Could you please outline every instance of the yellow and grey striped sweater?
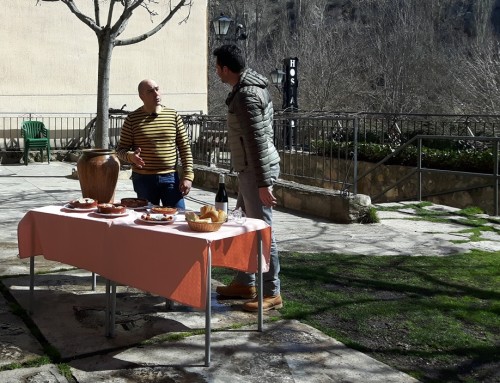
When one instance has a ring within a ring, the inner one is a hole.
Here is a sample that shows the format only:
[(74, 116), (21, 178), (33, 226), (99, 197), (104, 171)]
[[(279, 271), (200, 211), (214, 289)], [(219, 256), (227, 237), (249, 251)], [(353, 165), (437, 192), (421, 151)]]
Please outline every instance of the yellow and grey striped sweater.
[(133, 165), (133, 171), (142, 174), (163, 174), (175, 171), (177, 163), (177, 156), (180, 156), (183, 173), (182, 177), (192, 181), (194, 177), (192, 154), (187, 133), (180, 116), (175, 110), (164, 107), (156, 116), (146, 113), (141, 107), (128, 115), (123, 124), (117, 150), (117, 154), (120, 159), (127, 162), (137, 148), (141, 149), (141, 156), (145, 163), (141, 169)]

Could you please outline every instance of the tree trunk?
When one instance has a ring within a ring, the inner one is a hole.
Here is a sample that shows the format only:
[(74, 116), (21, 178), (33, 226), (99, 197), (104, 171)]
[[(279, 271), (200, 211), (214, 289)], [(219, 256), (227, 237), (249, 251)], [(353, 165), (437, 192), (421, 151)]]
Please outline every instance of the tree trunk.
[(95, 138), (95, 147), (107, 149), (109, 148), (109, 96), (110, 72), (112, 51), (114, 46), (112, 40), (109, 29), (105, 29), (100, 36), (98, 36), (99, 51), (98, 64), (98, 77), (97, 100), (97, 112)]

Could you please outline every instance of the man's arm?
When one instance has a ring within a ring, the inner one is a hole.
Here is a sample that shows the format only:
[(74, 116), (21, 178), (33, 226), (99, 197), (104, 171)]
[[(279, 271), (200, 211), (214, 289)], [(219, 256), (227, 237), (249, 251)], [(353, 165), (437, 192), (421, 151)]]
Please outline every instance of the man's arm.
[(130, 119), (128, 115), (125, 120), (121, 130), (119, 142), (116, 151), (117, 155), (119, 159), (125, 162), (131, 163), (138, 167), (138, 168), (142, 168), (145, 164), (143, 160), (140, 156), (141, 148), (133, 148), (133, 137)]
[[(183, 180), (187, 180), (191, 182), (194, 180), (194, 169), (193, 158), (190, 144), (188, 135), (185, 127), (181, 117), (178, 113), (176, 116), (176, 145), (181, 159), (183, 174)], [(189, 184), (189, 188), (191, 187)]]

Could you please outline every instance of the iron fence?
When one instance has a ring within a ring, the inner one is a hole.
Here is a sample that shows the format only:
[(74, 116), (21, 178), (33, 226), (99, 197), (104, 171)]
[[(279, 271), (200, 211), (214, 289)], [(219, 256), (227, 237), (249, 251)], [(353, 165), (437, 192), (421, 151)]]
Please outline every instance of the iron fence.
[[(429, 115), (419, 114), (395, 115), (376, 113), (325, 113), (321, 112), (299, 113), (276, 112), (274, 126), (274, 144), (278, 149), (282, 158), (282, 177), (315, 186), (352, 191), (357, 167), (357, 150), (359, 144), (374, 143), (396, 148), (418, 135), (482, 137), (496, 137), (500, 135), (500, 115)], [(95, 114), (47, 114), (0, 114), (0, 151), (21, 152), (24, 146), (20, 128), (23, 121), (32, 119), (44, 122), (50, 131), (50, 142), (52, 150), (77, 150), (93, 146), (93, 132)], [(193, 154), (196, 163), (214, 167), (231, 168), (231, 157), (227, 141), (226, 118), (222, 116), (211, 116), (191, 112), (183, 112), (182, 115), (191, 141)], [(115, 148), (118, 142), (123, 120), (128, 112), (120, 110), (110, 110), (110, 146)], [(427, 140), (426, 146), (439, 148), (445, 145), (457, 145), (456, 141), (437, 140)], [(458, 145), (476, 145), (476, 140), (463, 140)]]
[(24, 147), (24, 142), (21, 135), (21, 126), (24, 121), (32, 120), (41, 121), (49, 129), (50, 135), (50, 144), (52, 149), (57, 150), (77, 150), (85, 147), (85, 144), (88, 139), (89, 127), (95, 116), (94, 114), (55, 114), (46, 113), (44, 114), (22, 114), (18, 115), (4, 114), (0, 114), (0, 150), (5, 151), (21, 151)]

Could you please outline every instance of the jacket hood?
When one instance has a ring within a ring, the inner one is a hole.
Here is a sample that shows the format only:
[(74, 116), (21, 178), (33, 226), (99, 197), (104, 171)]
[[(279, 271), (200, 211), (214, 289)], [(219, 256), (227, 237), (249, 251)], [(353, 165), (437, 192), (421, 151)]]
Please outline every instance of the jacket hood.
[(264, 76), (249, 68), (247, 68), (241, 73), (239, 82), (235, 85), (230, 93), (226, 99), (226, 105), (230, 105), (231, 102), (235, 95), (241, 88), (248, 87), (256, 87), (262, 89), (267, 89), (269, 82)]
[(241, 74), (239, 84), (237, 85), (238, 87), (251, 86), (256, 86), (261, 88), (265, 88), (270, 84), (267, 78), (253, 70), (247, 67)]

